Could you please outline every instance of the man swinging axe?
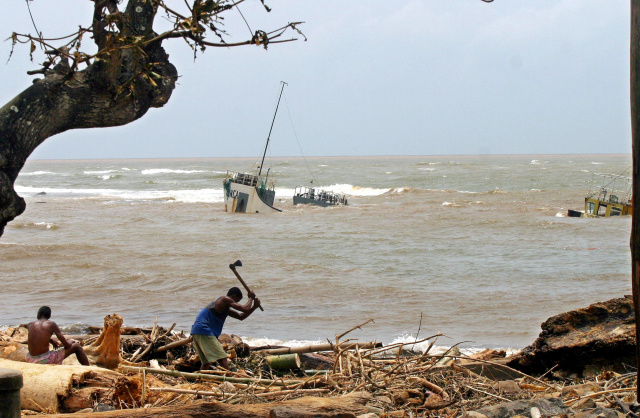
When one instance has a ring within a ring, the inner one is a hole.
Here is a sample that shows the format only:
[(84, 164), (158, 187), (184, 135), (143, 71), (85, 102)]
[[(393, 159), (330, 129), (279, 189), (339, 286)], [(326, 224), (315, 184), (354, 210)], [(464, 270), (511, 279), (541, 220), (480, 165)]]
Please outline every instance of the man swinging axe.
[(229, 266), (248, 292), (248, 300), (243, 306), (239, 303), (243, 297), (242, 291), (236, 286), (229, 289), (226, 296), (220, 296), (200, 311), (191, 329), (191, 334), (195, 348), (202, 363), (201, 370), (210, 369), (216, 362), (223, 368), (229, 370), (228, 356), (218, 339), (221, 333), (225, 321), (228, 316), (242, 321), (248, 317), (258, 308), (262, 309), (260, 301), (244, 282), (236, 271), (236, 267), (243, 266), (239, 260)]

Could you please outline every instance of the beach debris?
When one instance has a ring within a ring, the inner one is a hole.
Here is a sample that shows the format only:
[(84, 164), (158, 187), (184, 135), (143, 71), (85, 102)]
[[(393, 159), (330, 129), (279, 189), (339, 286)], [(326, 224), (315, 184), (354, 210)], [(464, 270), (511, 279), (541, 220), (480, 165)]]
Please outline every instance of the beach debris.
[[(233, 360), (234, 371), (220, 369), (199, 371), (201, 364), (188, 337), (182, 333), (160, 327), (156, 321), (152, 329), (134, 329), (138, 334), (120, 336), (120, 361), (117, 372), (101, 369), (105, 374), (98, 374), (100, 382), (87, 384), (74, 380), (72, 394), (61, 398), (58, 412), (74, 412), (87, 407), (90, 397), (106, 408), (115, 408), (108, 416), (147, 416), (153, 413), (169, 415), (228, 414), (236, 416), (335, 416), (343, 413), (343, 408), (354, 408), (348, 416), (372, 414), (387, 417), (467, 417), (548, 416), (584, 417), (633, 415), (636, 388), (635, 373), (620, 374), (613, 370), (607, 370), (598, 375), (585, 377), (556, 374), (553, 366), (541, 373), (529, 373), (510, 366), (513, 359), (500, 350), (488, 350), (468, 355), (455, 344), (445, 349), (436, 349), (440, 333), (412, 341), (386, 345), (345, 339), (347, 334), (368, 324), (370, 320), (335, 336), (334, 342), (299, 348), (281, 347), (249, 347), (239, 336), (222, 334), (219, 339)], [(83, 336), (86, 345), (101, 347), (108, 334), (105, 329), (119, 327), (117, 319), (115, 325), (106, 325), (101, 330), (105, 337)], [(21, 345), (4, 338), (0, 331), (0, 352)], [(275, 363), (285, 358), (292, 362), (289, 366), (279, 367)], [(354, 405), (348, 396), (356, 396), (359, 407)], [(32, 410), (41, 412), (45, 409), (31, 405)], [(40, 366), (51, 370), (65, 366)], [(321, 404), (331, 408), (321, 414)], [(91, 415), (78, 412), (77, 417)], [(127, 396), (113, 397), (116, 392)], [(602, 315), (603, 321), (608, 321), (608, 315)], [(76, 369), (88, 370), (77, 365)]]
[(603, 370), (610, 370), (622, 373), (627, 372), (628, 366), (636, 364), (635, 318), (632, 296), (627, 296), (593, 304), (587, 307), (554, 316), (548, 319), (541, 325), (542, 331), (534, 343), (513, 356), (507, 364), (516, 369), (532, 374), (541, 374), (554, 367), (553, 373), (557, 378), (578, 377), (585, 375), (595, 376)]

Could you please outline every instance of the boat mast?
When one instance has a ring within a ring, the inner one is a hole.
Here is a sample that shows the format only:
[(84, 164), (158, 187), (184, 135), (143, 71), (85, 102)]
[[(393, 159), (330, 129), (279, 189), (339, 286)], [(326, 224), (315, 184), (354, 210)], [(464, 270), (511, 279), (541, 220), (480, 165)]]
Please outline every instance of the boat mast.
[(269, 132), (262, 159), (259, 170), (258, 176), (260, 176), (265, 158), (272, 130), (274, 124), (278, 109), (280, 101), (283, 92), (284, 86), (288, 84), (287, 83), (283, 81), (281, 81), (282, 86), (280, 94), (278, 100), (271, 126)]

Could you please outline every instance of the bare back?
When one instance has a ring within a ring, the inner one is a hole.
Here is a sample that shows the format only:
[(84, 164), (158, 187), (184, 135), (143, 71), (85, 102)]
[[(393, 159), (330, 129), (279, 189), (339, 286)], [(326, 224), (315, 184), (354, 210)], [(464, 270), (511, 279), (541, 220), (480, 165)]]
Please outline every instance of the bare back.
[(57, 332), (60, 332), (57, 325), (52, 321), (44, 319), (39, 319), (39, 320), (32, 322), (27, 325), (28, 331), (28, 346), (29, 354), (33, 356), (37, 356), (45, 353), (49, 351), (49, 345), (52, 335)]

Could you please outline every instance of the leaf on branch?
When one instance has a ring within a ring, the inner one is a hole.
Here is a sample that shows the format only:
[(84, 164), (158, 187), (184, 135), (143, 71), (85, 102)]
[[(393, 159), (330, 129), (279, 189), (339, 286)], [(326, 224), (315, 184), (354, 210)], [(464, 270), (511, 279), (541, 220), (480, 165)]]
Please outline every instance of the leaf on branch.
[(36, 46), (32, 39), (30, 49), (30, 59), (32, 63), (33, 61), (33, 53), (34, 53), (36, 49)]
[(264, 31), (260, 30), (257, 30), (253, 36), (251, 40), (251, 43), (260, 46), (258, 45), (263, 45), (266, 51), (269, 42), (269, 38), (268, 34)]
[(262, 3), (264, 7), (267, 12), (271, 12), (271, 8), (270, 8), (266, 5), (264, 0), (261, 0), (261, 4)]

